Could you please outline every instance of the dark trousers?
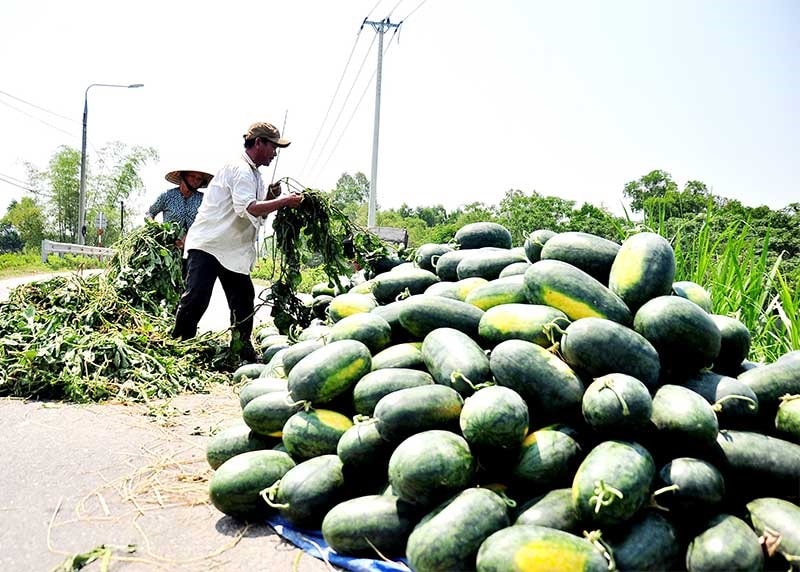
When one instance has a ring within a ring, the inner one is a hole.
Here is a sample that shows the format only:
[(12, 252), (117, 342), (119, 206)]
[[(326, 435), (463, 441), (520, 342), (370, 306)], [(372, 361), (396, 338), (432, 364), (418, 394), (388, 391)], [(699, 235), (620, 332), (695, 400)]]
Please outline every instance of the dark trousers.
[(188, 339), (196, 336), (198, 324), (209, 305), (215, 281), (219, 279), (226, 297), (231, 314), (231, 323), (238, 332), (245, 345), (244, 353), (252, 353), (251, 337), (253, 326), (253, 318), (255, 291), (249, 275), (233, 272), (223, 267), (213, 255), (200, 250), (190, 250), (188, 254), (188, 268), (185, 287), (177, 309), (175, 325), (172, 334), (174, 338)]

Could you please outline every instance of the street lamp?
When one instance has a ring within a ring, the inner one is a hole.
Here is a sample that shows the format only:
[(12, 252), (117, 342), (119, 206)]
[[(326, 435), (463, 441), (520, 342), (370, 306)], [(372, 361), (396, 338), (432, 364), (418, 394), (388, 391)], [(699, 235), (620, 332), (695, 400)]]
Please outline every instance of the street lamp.
[(86, 168), (87, 121), (88, 111), (88, 90), (95, 86), (102, 87), (133, 88), (143, 87), (144, 84), (139, 83), (126, 85), (122, 84), (108, 84), (96, 83), (88, 86), (85, 91), (83, 118), (81, 161), (81, 168), (79, 194), (78, 233), (78, 244), (85, 244), (85, 192)]

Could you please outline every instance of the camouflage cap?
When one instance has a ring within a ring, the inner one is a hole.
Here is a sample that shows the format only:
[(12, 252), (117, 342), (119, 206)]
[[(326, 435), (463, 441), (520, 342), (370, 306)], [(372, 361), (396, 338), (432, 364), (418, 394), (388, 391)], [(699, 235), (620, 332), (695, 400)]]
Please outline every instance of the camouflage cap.
[(279, 147), (286, 147), (290, 145), (290, 141), (286, 139), (281, 139), (279, 130), (272, 124), (265, 122), (258, 122), (251, 125), (243, 136), (245, 140), (260, 138), (263, 138), (273, 143)]

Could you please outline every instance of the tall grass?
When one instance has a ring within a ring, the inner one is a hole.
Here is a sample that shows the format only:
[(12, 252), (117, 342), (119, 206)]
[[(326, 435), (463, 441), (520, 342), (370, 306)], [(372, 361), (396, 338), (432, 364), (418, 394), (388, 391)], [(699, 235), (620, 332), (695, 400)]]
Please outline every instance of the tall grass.
[(49, 272), (87, 268), (103, 268), (107, 266), (106, 261), (89, 257), (67, 254), (62, 257), (54, 254), (49, 255), (47, 263), (42, 263), (40, 252), (36, 250), (30, 250), (19, 253), (0, 253), (0, 278), (23, 274)]
[(770, 261), (768, 248), (770, 237), (766, 235), (759, 240), (753, 240), (751, 230), (746, 221), (734, 221), (718, 218), (712, 206), (693, 219), (666, 219), (658, 213), (650, 213), (649, 224), (672, 242), (676, 259), (676, 281), (689, 280), (699, 284), (710, 292), (714, 313), (731, 316), (741, 321), (751, 333), (750, 360), (771, 362), (786, 352), (800, 348), (800, 293), (788, 283), (781, 271), (782, 255)]

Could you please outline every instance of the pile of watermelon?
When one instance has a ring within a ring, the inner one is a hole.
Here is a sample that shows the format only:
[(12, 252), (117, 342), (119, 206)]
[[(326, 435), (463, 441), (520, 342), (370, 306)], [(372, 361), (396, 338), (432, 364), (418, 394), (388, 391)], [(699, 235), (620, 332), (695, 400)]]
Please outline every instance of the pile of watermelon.
[(249, 379), (239, 392), (244, 422), (211, 438), (207, 457), (215, 472), (210, 483), (210, 499), (221, 512), (243, 519), (261, 519), (276, 512), (298, 528), (319, 530), (331, 548), (342, 555), (405, 558), (413, 570), (785, 570), (800, 564), (800, 351), (790, 352), (769, 365), (749, 362), (750, 334), (736, 318), (713, 314), (708, 292), (698, 284), (675, 281), (675, 257), (669, 242), (654, 233), (636, 233), (620, 244), (587, 233), (535, 231), (522, 247), (512, 248), (510, 232), (499, 224), (482, 222), (460, 228), (455, 245), (427, 244), (418, 248), (415, 259), (339, 292), (318, 284), (309, 302), (321, 318), (291, 340), (266, 329), (261, 339), (266, 363), (242, 366), (235, 377)]

